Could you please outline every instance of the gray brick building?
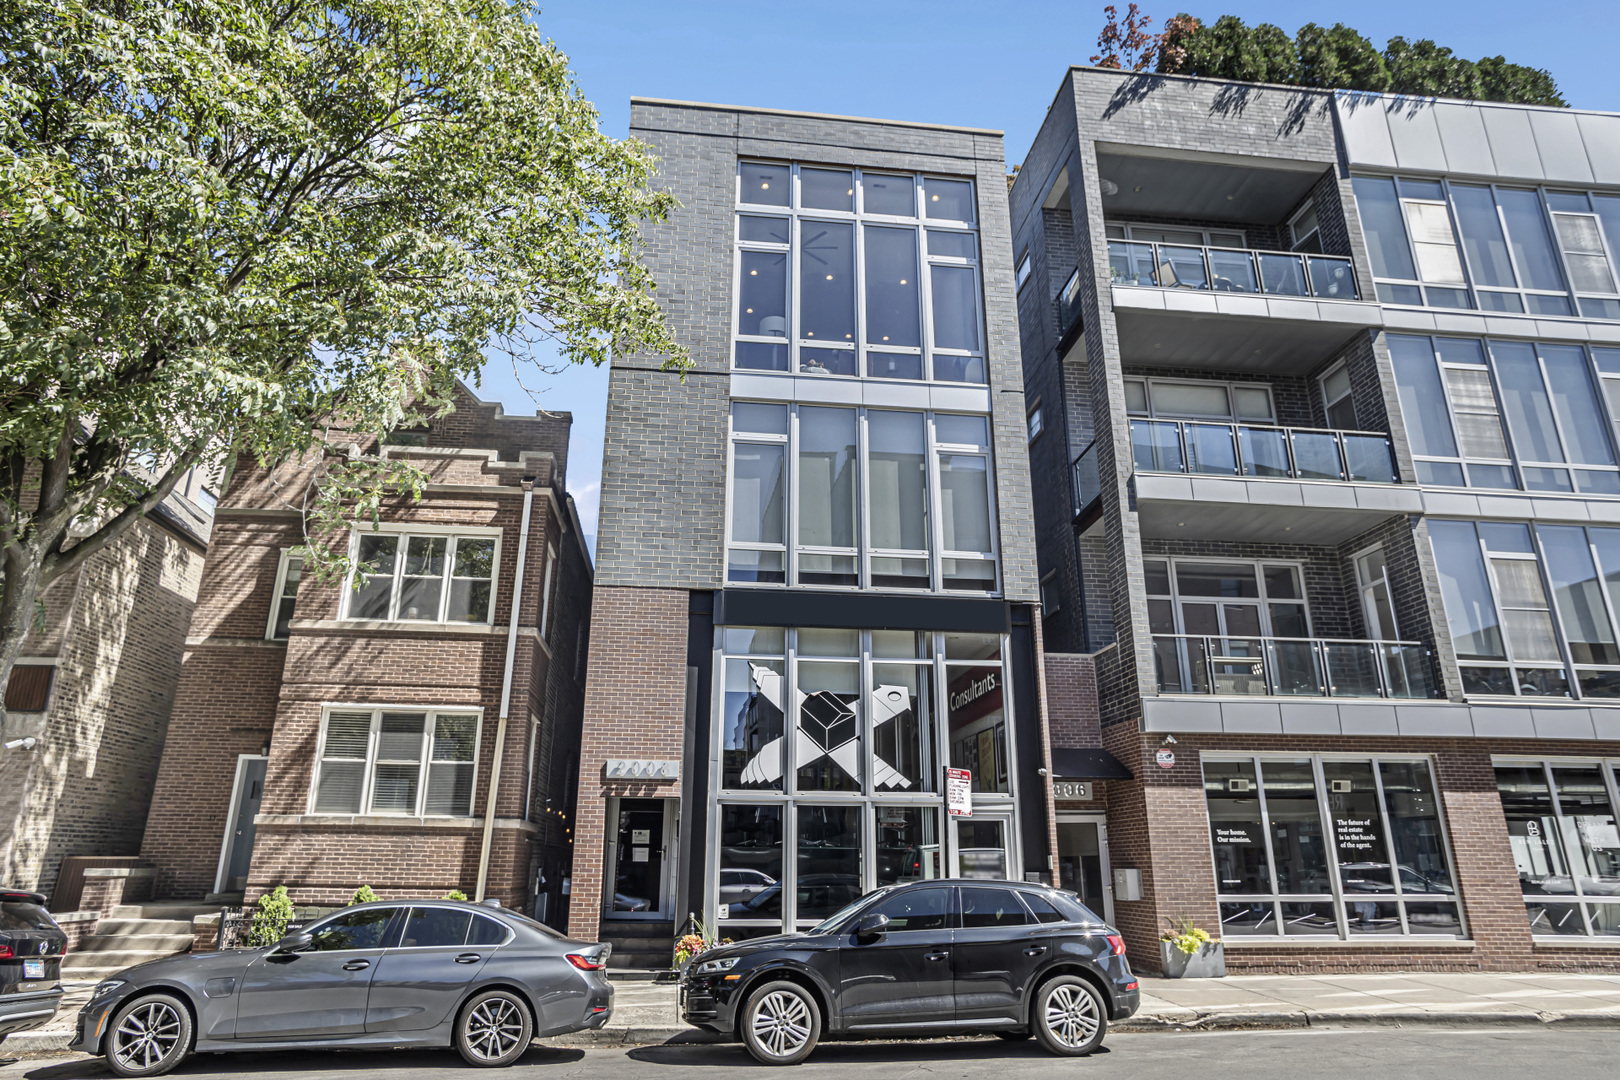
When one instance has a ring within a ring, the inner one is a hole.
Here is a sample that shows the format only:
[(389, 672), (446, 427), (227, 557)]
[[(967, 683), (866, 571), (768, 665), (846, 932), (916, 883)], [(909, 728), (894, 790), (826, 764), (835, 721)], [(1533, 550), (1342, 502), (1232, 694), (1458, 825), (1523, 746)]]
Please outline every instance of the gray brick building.
[[(1153, 968), (1166, 919), (1188, 918), (1221, 936), (1231, 970), (1614, 969), (1620, 933), (1620, 840), (1614, 817), (1620, 738), (1620, 455), (1620, 116), (1528, 107), (1411, 99), (1073, 68), (1063, 82), (1009, 194), (1040, 581), (1053, 731), (1060, 878), (1122, 927), (1137, 962)], [(1125, 764), (1131, 779), (1097, 777), (1096, 744)]]
[[(1049, 846), (1041, 709), (1035, 690), (1037, 577), (1003, 151), (1000, 132), (666, 101), (634, 100), (630, 134), (652, 146), (680, 209), (643, 239), (668, 322), (695, 362), (685, 374), (663, 369), (661, 357), (618, 357), (611, 374), (570, 930), (618, 942), (614, 962), (664, 966), (673, 933), (693, 915), (732, 938), (812, 924), (875, 885), (929, 876), (1044, 874)], [(974, 816), (947, 817), (948, 768), (961, 769)]]

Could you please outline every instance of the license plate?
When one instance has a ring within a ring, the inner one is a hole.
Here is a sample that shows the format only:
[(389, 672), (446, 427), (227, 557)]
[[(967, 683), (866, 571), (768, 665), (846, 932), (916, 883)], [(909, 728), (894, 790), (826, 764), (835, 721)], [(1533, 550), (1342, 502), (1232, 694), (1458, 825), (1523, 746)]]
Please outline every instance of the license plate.
[(45, 960), (23, 960), (23, 979), (45, 979)]

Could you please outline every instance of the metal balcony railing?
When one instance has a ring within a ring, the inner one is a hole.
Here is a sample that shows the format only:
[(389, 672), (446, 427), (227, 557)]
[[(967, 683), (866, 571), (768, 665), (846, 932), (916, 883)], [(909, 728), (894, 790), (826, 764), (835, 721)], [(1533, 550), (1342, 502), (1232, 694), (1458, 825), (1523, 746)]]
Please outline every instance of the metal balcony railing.
[(1383, 433), (1291, 428), (1240, 424), (1134, 418), (1130, 422), (1133, 457), (1137, 471), (1395, 484), (1399, 482), (1390, 438)]
[(1152, 636), (1159, 693), (1243, 696), (1339, 697), (1425, 699), (1441, 697), (1433, 677), (1429, 651), (1419, 642), (1254, 637), (1230, 638), (1189, 635), (1156, 635)]
[(1109, 240), (1110, 274), (1113, 284), (1221, 291), (1225, 292), (1341, 300), (1360, 300), (1352, 263), (1347, 257)]
[(1097, 445), (1094, 441), (1072, 462), (1073, 504), (1074, 515), (1078, 516), (1101, 495), (1101, 486), (1097, 458)]

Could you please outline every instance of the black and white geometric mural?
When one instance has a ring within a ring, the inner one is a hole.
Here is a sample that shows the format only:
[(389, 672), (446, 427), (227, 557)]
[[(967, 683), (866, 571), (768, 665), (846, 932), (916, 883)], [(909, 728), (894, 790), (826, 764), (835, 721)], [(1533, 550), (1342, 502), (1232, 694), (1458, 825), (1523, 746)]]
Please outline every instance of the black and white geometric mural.
[[(808, 694), (795, 690), (796, 713), (799, 719), (794, 735), (794, 754), (797, 768), (808, 767), (827, 757), (854, 780), (859, 780), (860, 728), (855, 696), (828, 691), (819, 691)], [(764, 745), (744, 767), (741, 778), (745, 784), (772, 785), (780, 779), (784, 771), (783, 738), (777, 738)], [(881, 684), (872, 690), (870, 705), (875, 730), (912, 709), (912, 693), (907, 687)], [(784, 675), (767, 667), (750, 663), (751, 679), (758, 693), (784, 712)], [(873, 783), (877, 789), (911, 788), (912, 781), (874, 753), (873, 758)]]

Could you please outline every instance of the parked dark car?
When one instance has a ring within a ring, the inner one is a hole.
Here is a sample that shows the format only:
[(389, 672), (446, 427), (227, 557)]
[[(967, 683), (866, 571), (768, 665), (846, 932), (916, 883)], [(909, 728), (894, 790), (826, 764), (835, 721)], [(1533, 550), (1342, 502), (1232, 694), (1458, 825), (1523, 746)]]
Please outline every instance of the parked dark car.
[(1035, 1037), (1053, 1054), (1084, 1055), (1101, 1045), (1108, 1022), (1131, 1016), (1139, 1006), (1139, 987), (1127, 964), (1123, 939), (1069, 893), (1025, 882), (933, 880), (883, 888), (858, 900), (807, 932), (761, 938), (709, 950), (694, 958), (681, 985), (681, 1010), (687, 1022), (740, 1038), (760, 1063), (788, 1065), (803, 1062), (824, 1035), (847, 1037), (992, 1033), (1007, 1039)]
[(63, 993), (60, 983), (60, 969), (67, 942), (66, 936), (45, 909), (46, 898), (38, 893), (0, 888), (0, 1043), (10, 1034), (42, 1027), (53, 1017)]
[(447, 901), (367, 903), (350, 907), (283, 938), (275, 947), (178, 956), (139, 965), (99, 984), (78, 1016), (72, 1049), (105, 1056), (113, 1072), (125, 1077), (149, 1077), (170, 1071), (190, 1053), (325, 1048), (455, 1047), (474, 1066), (504, 1066), (518, 1060), (534, 1038), (604, 1026), (611, 1014), (613, 992), (603, 972), (611, 946), (570, 940), (520, 914), (500, 908)]

